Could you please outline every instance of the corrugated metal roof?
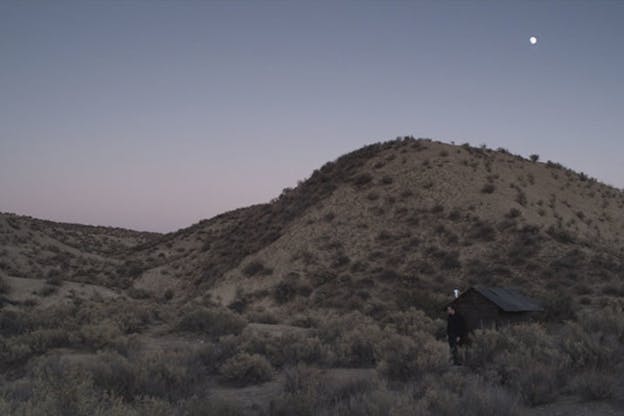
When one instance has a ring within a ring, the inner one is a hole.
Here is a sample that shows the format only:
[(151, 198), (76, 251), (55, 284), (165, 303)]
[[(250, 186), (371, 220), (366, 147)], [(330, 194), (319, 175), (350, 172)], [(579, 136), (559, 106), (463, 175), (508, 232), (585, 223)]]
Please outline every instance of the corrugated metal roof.
[(538, 302), (524, 295), (517, 290), (512, 288), (473, 287), (477, 292), (484, 296), (505, 311), (510, 312), (541, 311), (544, 309), (538, 304)]

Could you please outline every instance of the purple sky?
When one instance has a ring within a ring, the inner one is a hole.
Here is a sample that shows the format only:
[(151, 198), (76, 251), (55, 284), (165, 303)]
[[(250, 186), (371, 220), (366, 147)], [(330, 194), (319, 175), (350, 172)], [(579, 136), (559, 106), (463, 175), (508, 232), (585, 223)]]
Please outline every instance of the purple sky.
[[(234, 208), (268, 201), (328, 161), (368, 143), (406, 135), (505, 148), (522, 155), (536, 153), (620, 188), (624, 187), (624, 2), (317, 2), (163, 2), (143, 1), (115, 2), (22, 2), (7, 0), (0, 2), (0, 210), (55, 220), (168, 232)], [(537, 34), (539, 43), (531, 47), (528, 37)]]

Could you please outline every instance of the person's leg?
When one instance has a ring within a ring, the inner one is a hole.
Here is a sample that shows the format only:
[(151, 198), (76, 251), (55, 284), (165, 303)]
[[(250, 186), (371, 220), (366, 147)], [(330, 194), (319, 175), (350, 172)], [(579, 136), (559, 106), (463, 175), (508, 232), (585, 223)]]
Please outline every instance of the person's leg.
[(454, 337), (449, 337), (448, 340), (451, 354), (452, 362), (455, 365), (459, 363), (458, 351), (457, 346), (456, 338)]

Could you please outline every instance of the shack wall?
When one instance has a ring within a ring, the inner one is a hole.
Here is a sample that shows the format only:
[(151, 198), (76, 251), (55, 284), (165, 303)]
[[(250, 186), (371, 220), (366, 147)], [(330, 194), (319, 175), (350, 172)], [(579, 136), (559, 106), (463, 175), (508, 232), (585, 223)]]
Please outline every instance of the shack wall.
[(469, 290), (460, 297), (453, 301), (452, 304), (465, 321), (468, 332), (476, 329), (494, 327), (500, 319), (499, 312), (500, 308), (475, 290)]

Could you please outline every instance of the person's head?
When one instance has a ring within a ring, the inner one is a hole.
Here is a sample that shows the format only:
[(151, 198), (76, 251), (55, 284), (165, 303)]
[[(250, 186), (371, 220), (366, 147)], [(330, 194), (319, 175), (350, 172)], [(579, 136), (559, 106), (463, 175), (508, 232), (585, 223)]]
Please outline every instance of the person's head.
[(452, 306), (447, 306), (447, 311), (448, 315), (454, 315), (455, 313), (456, 312), (454, 307)]

